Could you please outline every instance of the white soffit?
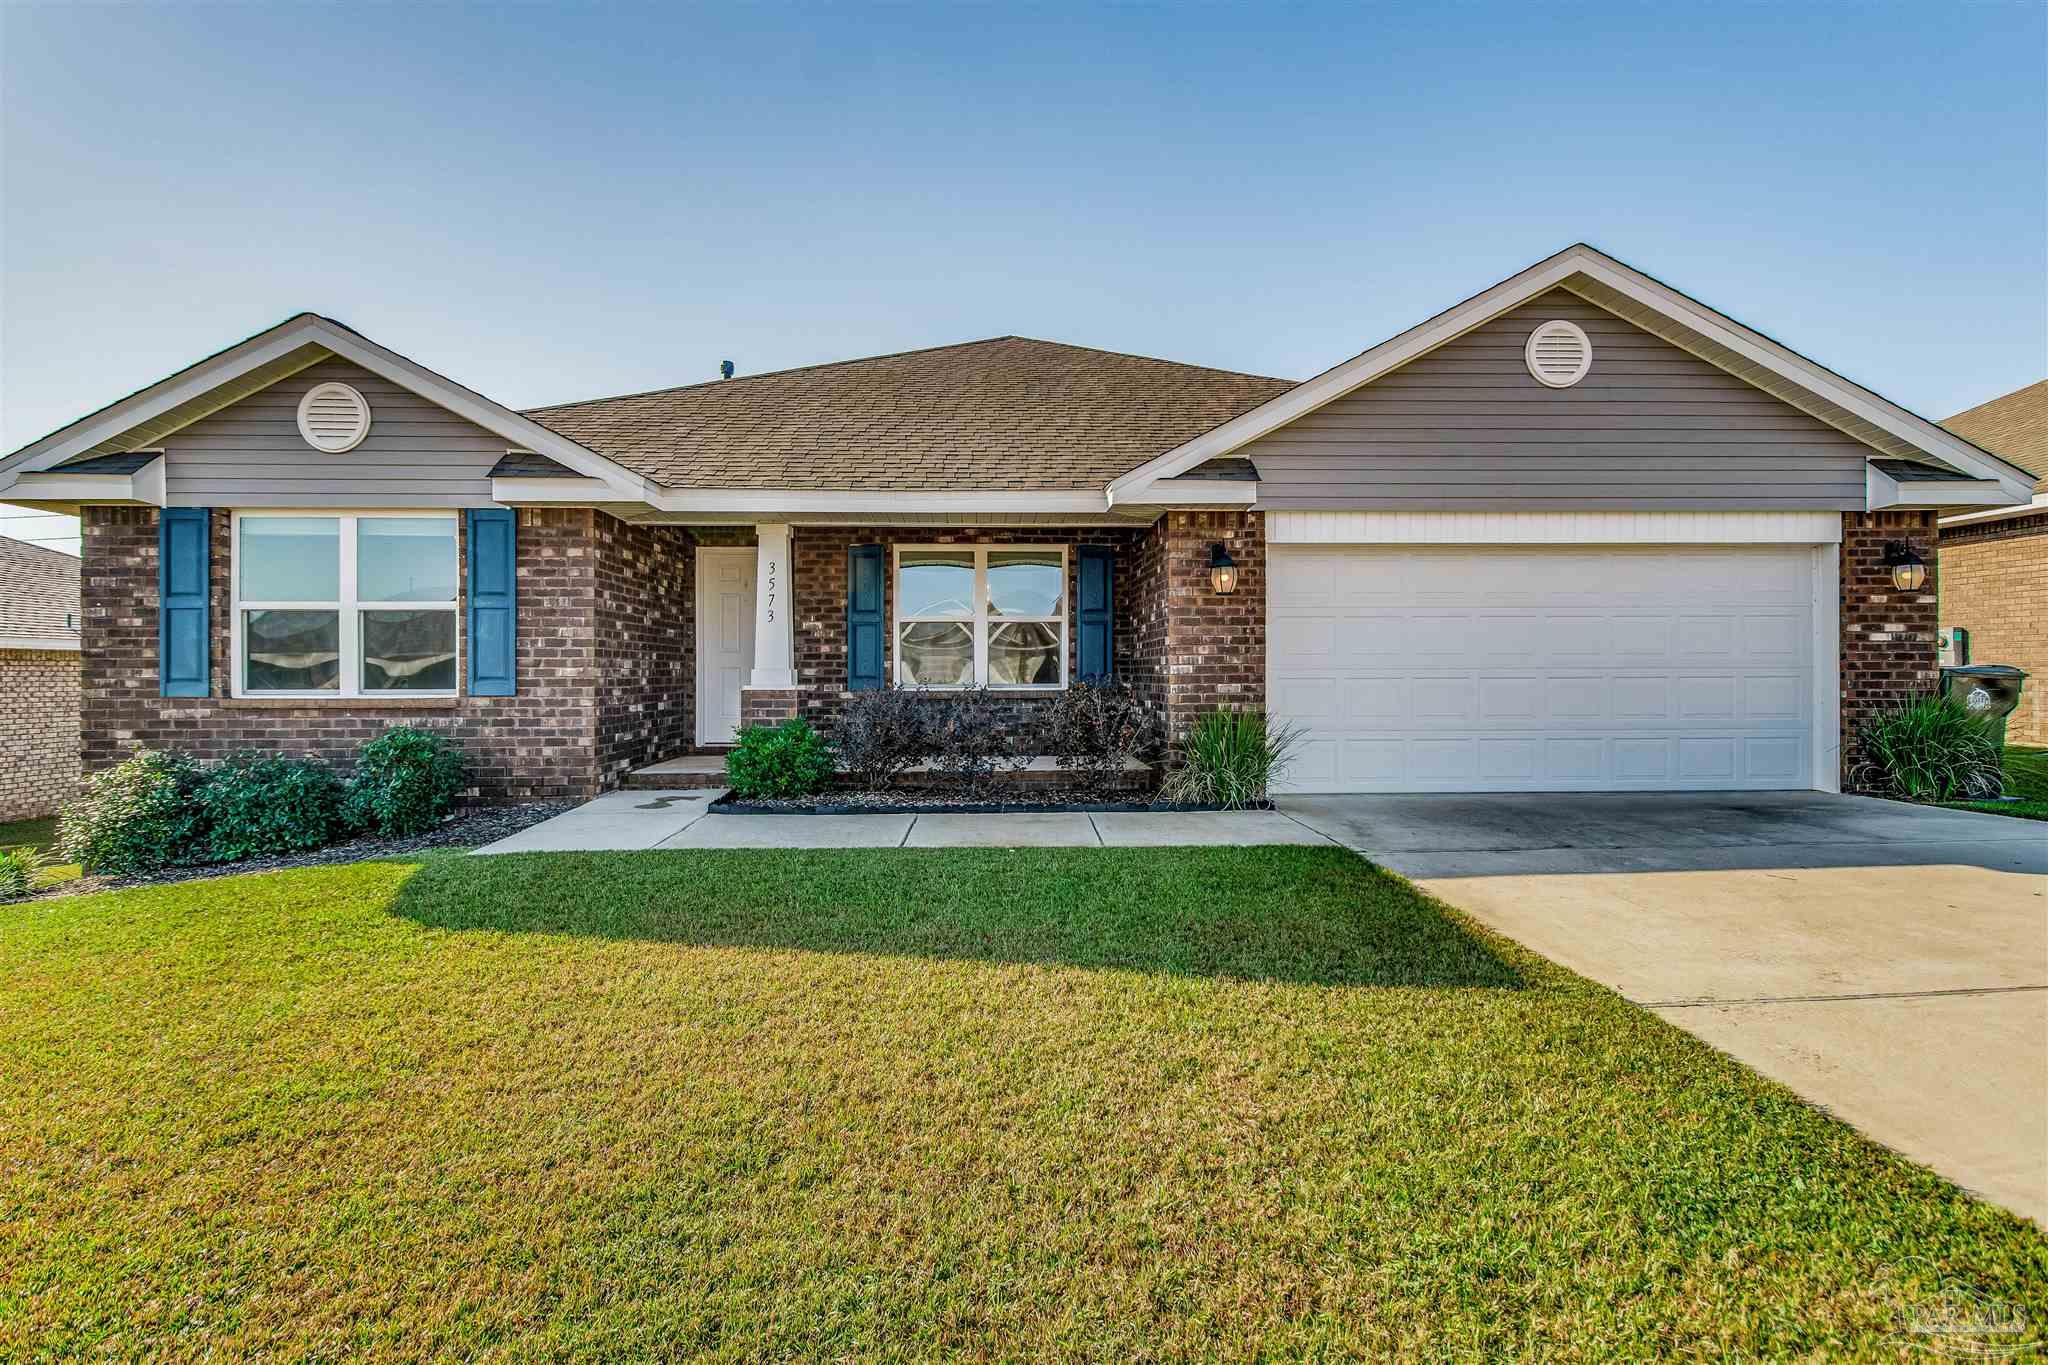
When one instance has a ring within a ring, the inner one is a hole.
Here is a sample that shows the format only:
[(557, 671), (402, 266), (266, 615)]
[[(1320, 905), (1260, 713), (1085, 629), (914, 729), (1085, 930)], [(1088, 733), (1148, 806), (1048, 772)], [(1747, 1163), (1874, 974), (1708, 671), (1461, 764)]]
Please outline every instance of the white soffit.
[(1833, 511), (1692, 511), (1646, 512), (1612, 511), (1474, 512), (1379, 511), (1272, 511), (1266, 515), (1267, 542), (1274, 545), (1415, 544), (1834, 544), (1841, 539), (1841, 517)]

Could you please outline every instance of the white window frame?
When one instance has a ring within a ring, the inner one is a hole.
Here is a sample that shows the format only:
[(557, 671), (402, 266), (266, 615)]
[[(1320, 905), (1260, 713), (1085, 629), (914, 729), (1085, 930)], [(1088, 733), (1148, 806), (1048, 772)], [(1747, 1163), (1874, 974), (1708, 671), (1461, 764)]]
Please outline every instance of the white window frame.
[[(231, 696), (238, 699), (423, 700), (460, 697), (466, 662), (462, 596), (464, 588), (462, 514), (459, 509), (266, 509), (234, 510), (231, 517), (230, 586)], [(401, 518), (454, 520), (457, 553), (455, 598), (445, 601), (360, 602), (357, 597), (357, 536), (359, 519), (396, 519)], [(339, 596), (338, 600), (296, 601), (242, 597), (241, 585), (243, 521), (282, 518), (335, 518), (339, 524)], [(447, 610), (455, 617), (456, 688), (447, 690), (363, 689), (359, 614), (365, 610)], [(252, 610), (336, 611), (339, 616), (340, 669), (336, 689), (253, 690), (245, 687), (245, 612)]]
[[(889, 585), (891, 613), (888, 647), (891, 654), (891, 676), (898, 686), (921, 686), (933, 691), (962, 690), (969, 685), (982, 685), (998, 691), (1020, 693), (1052, 693), (1066, 690), (1070, 681), (1069, 600), (1072, 594), (1071, 553), (1069, 545), (1009, 544), (982, 545), (940, 544), (900, 544), (893, 547), (891, 579)], [(990, 552), (1058, 552), (1063, 576), (1057, 617), (991, 616), (989, 611), (988, 562)], [(900, 584), (905, 552), (971, 553), (974, 557), (974, 608), (971, 616), (943, 616), (905, 615), (901, 610)], [(906, 624), (921, 621), (962, 623), (970, 626), (974, 655), (974, 684), (918, 684), (906, 677), (900, 650), (900, 634)], [(1012, 622), (1058, 624), (1059, 682), (1051, 684), (1009, 684), (988, 682), (989, 636), (994, 625)]]

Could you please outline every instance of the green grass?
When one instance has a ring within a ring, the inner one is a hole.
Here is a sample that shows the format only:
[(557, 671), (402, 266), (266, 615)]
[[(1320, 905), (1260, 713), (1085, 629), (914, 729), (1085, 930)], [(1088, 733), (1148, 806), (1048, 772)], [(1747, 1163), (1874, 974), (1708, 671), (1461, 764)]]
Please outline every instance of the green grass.
[(2004, 766), (2007, 782), (2008, 794), (2022, 798), (2015, 802), (1969, 802), (1947, 803), (1955, 808), (1987, 812), (2029, 819), (2048, 821), (2048, 748), (2009, 746), (2004, 750)]
[(1847, 1355), (1895, 1357), (1900, 1312), (1944, 1286), (1995, 1297), (2048, 1328), (2048, 1237), (1889, 1154), (1640, 1009), (1483, 931), (1340, 850), (1284, 849), (638, 853), (361, 863), (35, 902), (0, 912), (0, 1356), (301, 1357), (1100, 1357)]
[[(30, 848), (46, 854), (54, 854), (57, 837), (57, 817), (50, 817), (0, 824), (0, 853), (17, 848)], [(37, 885), (47, 886), (79, 877), (81, 870), (76, 864), (53, 864), (44, 867), (37, 875)]]

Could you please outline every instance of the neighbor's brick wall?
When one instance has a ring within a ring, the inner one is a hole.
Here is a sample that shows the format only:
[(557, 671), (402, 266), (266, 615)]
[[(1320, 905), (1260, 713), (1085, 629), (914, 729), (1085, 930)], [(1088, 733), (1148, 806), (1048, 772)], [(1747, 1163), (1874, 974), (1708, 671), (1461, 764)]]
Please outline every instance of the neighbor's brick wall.
[[(1062, 545), (1070, 549), (1068, 580), (1068, 677), (1074, 676), (1078, 639), (1073, 627), (1078, 587), (1072, 548), (1081, 545), (1106, 545), (1116, 556), (1114, 648), (1116, 673), (1136, 677), (1145, 669), (1137, 654), (1136, 608), (1141, 594), (1128, 569), (1145, 531), (1119, 528), (972, 529), (917, 527), (795, 527), (792, 538), (795, 670), (801, 693), (801, 714), (828, 731), (851, 694), (846, 689), (847, 550), (854, 545), (881, 544), (887, 547), (889, 574), (886, 608), (889, 675), (893, 679), (895, 617), (893, 556), (896, 545)], [(1053, 699), (1049, 693), (1006, 696), (1013, 726), (1028, 733), (1040, 724)]]
[[(1886, 511), (1870, 513), (1844, 513), (1840, 563), (1842, 777), (1845, 788), (1854, 789), (1854, 772), (1861, 757), (1856, 731), (1872, 712), (1896, 701), (1932, 691), (1938, 680), (1937, 643), (1937, 594), (1940, 578), (1934, 513), (1925, 511)], [(1921, 592), (1901, 595), (1892, 587), (1889, 569), (1883, 563), (1885, 545), (1893, 541), (1905, 541), (1928, 562), (1928, 579)]]
[(2048, 513), (1947, 528), (1940, 530), (1940, 625), (1965, 628), (1970, 634), (1971, 662), (2013, 665), (2029, 673), (2019, 704), (2007, 723), (2007, 737), (2014, 742), (2048, 744), (2048, 610)]
[(80, 773), (80, 653), (72, 650), (0, 650), (0, 821), (27, 819), (52, 813), (76, 792)]
[(604, 514), (593, 514), (593, 549), (598, 672), (597, 755), (600, 785), (608, 790), (634, 769), (687, 752), (694, 740), (694, 538), (684, 528), (633, 526)]
[[(518, 525), (518, 696), (503, 698), (350, 701), (234, 700), (230, 693), (230, 518), (221, 510), (211, 518), (212, 695), (204, 699), (170, 699), (157, 696), (157, 512), (153, 508), (88, 508), (83, 519), (82, 729), (84, 765), (88, 773), (118, 761), (137, 747), (178, 748), (209, 759), (246, 749), (313, 754), (346, 765), (361, 743), (397, 723), (441, 731), (463, 747), (479, 799), (490, 801), (586, 797), (603, 788), (597, 741), (601, 695), (610, 695), (625, 715), (650, 684), (638, 679), (604, 694), (601, 671), (644, 653), (654, 660), (642, 672), (651, 680), (661, 667), (662, 650), (650, 644), (598, 647), (599, 619), (621, 622), (636, 614), (622, 599), (662, 587), (662, 571), (631, 563), (634, 544), (645, 558), (650, 543), (597, 535), (600, 513), (587, 509), (522, 509)], [(598, 604), (601, 559), (611, 606)], [(649, 737), (664, 733), (665, 720), (643, 722)]]

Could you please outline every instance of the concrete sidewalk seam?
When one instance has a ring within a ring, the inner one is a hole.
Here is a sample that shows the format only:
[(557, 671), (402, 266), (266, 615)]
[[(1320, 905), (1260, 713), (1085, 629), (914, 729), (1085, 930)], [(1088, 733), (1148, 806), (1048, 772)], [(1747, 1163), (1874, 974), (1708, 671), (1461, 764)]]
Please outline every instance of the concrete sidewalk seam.
[(1272, 809), (1300, 827), (1321, 838), (1331, 845), (1342, 848), (1350, 847), (1327, 833), (1300, 819), (1275, 803)]
[(921, 816), (913, 815), (905, 829), (897, 847), (901, 848), (905, 847), (912, 832), (916, 827)]
[(2036, 985), (1823, 995), (1724, 998), (1710, 997), (1647, 1001), (1630, 999), (1632, 1003), (1644, 1008), (1675, 1009), (1719, 1006), (1846, 1002), (1982, 996), (2048, 991), (2048, 984)]
[(1096, 847), (1107, 847), (1102, 837), (1099, 827), (1096, 822), (1093, 813), (1088, 813), (1087, 817), (1090, 828), (1097, 842)]

